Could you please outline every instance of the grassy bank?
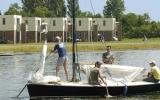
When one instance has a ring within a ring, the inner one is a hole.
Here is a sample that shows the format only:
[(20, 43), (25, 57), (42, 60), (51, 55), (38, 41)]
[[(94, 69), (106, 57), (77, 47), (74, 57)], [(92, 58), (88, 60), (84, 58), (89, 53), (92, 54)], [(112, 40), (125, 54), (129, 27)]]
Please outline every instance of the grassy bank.
[[(136, 50), (153, 49), (160, 49), (160, 38), (156, 38), (152, 39), (148, 39), (150, 40), (144, 42), (144, 41), (141, 40), (143, 39), (125, 39), (122, 41), (114, 41), (108, 42), (106, 41), (105, 43), (99, 42), (78, 42), (78, 50), (81, 51), (96, 51), (105, 50), (105, 46), (107, 45), (111, 45), (112, 46), (112, 50)], [(29, 43), (27, 44), (15, 44), (17, 45), (11, 44), (0, 44), (0, 52), (40, 52), (42, 49), (43, 43)], [(67, 50), (70, 51), (72, 50), (72, 43), (67, 43)], [(54, 43), (48, 43), (49, 51), (54, 45)]]

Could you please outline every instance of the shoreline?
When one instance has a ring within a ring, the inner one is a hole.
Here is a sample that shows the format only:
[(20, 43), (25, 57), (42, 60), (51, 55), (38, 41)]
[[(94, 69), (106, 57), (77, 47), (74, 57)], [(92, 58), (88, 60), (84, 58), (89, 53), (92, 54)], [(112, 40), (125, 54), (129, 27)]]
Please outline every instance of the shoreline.
[[(105, 51), (105, 46), (110, 45), (112, 46), (112, 51), (117, 51), (134, 50), (153, 50), (151, 49), (159, 50), (160, 48), (160, 41), (150, 42), (149, 41), (145, 42), (129, 42), (119, 41), (121, 42), (117, 41), (113, 41), (111, 42), (107, 42), (103, 43), (99, 42), (78, 42), (78, 51), (80, 51), (81, 53), (81, 51), (85, 52), (90, 51)], [(41, 52), (43, 45), (43, 43), (30, 43), (26, 44), (0, 44), (0, 53), (15, 52), (27, 52), (25, 53), (30, 52), (28, 53), (32, 52), (34, 53), (35, 52)], [(72, 51), (72, 43), (68, 42), (70, 43), (67, 43), (67, 51), (70, 52)], [(48, 52), (52, 49), (55, 44), (56, 43), (48, 43)]]

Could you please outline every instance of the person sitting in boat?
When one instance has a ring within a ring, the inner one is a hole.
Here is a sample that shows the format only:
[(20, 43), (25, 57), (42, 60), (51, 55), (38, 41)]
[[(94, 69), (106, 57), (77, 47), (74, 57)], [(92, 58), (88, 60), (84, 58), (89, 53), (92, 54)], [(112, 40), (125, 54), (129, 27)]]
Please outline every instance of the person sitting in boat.
[(107, 52), (103, 53), (102, 57), (102, 61), (106, 64), (113, 64), (114, 62), (114, 57), (112, 52), (111, 51), (111, 46), (107, 46), (106, 48)]
[(60, 66), (63, 65), (66, 77), (67, 81), (68, 79), (67, 64), (66, 66), (67, 62), (67, 58), (65, 45), (62, 41), (61, 43), (61, 38), (58, 36), (56, 36), (56, 41), (57, 43), (52, 50), (52, 52), (57, 53), (57, 51), (59, 56), (56, 64), (56, 75), (57, 77), (60, 69)]
[(147, 76), (149, 76), (147, 78), (143, 79), (144, 81), (151, 82), (159, 82), (160, 78), (160, 69), (156, 66), (156, 62), (153, 60), (154, 61), (150, 61), (149, 64), (151, 68), (151, 70), (148, 74)]
[[(89, 75), (88, 83), (92, 85), (101, 85), (101, 83), (100, 80), (102, 81), (104, 84), (107, 85), (107, 83), (104, 80), (100, 72), (99, 68), (100, 68), (102, 63), (98, 61), (95, 64), (95, 67), (90, 70), (90, 75)], [(101, 79), (99, 80), (99, 79)]]

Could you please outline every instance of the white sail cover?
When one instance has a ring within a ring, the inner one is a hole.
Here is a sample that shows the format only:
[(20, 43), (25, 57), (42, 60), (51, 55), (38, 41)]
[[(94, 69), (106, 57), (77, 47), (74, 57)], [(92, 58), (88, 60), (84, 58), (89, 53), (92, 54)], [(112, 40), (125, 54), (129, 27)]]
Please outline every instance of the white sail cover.
[(43, 46), (43, 48), (41, 54), (39, 65), (39, 69), (34, 73), (32, 71), (29, 75), (28, 81), (32, 82), (33, 83), (42, 83), (55, 82), (60, 81), (60, 78), (55, 76), (46, 76), (42, 75), (44, 74), (45, 63), (47, 54), (47, 40), (45, 40), (45, 42)]
[(41, 55), (40, 63), (40, 67), (36, 73), (37, 74), (42, 75), (43, 76), (45, 64), (45, 62), (47, 54), (47, 41), (45, 39), (45, 43), (44, 43)]
[[(126, 66), (120, 65), (116, 65), (105, 64), (101, 65), (102, 67), (100, 69), (101, 72), (103, 76), (105, 76), (107, 79), (108, 80), (120, 82), (130, 82), (136, 79), (137, 77), (138, 76), (145, 71), (145, 69), (141, 67)], [(94, 67), (94, 65), (81, 65), (81, 71), (82, 69), (85, 73), (87, 78), (89, 78), (90, 69)]]

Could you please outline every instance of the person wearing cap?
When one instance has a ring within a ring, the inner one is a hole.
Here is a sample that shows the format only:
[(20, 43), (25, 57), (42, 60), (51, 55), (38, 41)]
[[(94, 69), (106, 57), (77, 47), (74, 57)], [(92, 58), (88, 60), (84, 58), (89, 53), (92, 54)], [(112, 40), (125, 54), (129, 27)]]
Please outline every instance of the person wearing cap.
[(156, 62), (154, 61), (150, 61), (149, 64), (151, 68), (151, 70), (148, 74), (147, 76), (149, 76), (143, 80), (145, 81), (152, 82), (159, 82), (160, 78), (160, 69), (156, 66)]
[(106, 50), (108, 50), (104, 53), (103, 53), (102, 57), (102, 61), (106, 64), (113, 64), (114, 62), (114, 57), (112, 52), (111, 51), (111, 46), (106, 46)]
[(65, 45), (62, 41), (61, 43), (61, 38), (58, 36), (57, 35), (55, 39), (57, 43), (51, 51), (55, 53), (58, 53), (58, 57), (59, 55), (56, 65), (56, 75), (57, 77), (60, 69), (60, 65), (61, 67), (63, 65), (66, 77), (67, 81), (68, 80), (68, 76), (67, 65), (67, 57)]
[[(100, 72), (100, 68), (102, 63), (98, 61), (95, 63), (95, 67), (91, 69), (90, 71), (89, 79), (88, 79), (88, 83), (92, 85), (101, 85), (101, 83), (100, 80), (106, 85), (108, 84), (104, 80)], [(99, 79), (101, 79), (99, 80)]]

